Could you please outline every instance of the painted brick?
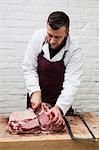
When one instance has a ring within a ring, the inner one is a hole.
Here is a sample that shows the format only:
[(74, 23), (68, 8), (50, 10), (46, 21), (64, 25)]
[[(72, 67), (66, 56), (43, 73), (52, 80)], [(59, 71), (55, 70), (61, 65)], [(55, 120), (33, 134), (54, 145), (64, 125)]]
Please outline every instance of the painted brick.
[(24, 110), (26, 107), (26, 88), (23, 76), (23, 73), (21, 69), (21, 64), (28, 42), (35, 30), (40, 29), (38, 28), (46, 27), (46, 21), (48, 16), (52, 11), (61, 10), (66, 12), (70, 17), (71, 22), (70, 33), (78, 39), (79, 43), (82, 48), (83, 56), (84, 54), (83, 61), (83, 70), (82, 81), (78, 91), (75, 97), (74, 105), (78, 110), (92, 111), (96, 112), (99, 117), (99, 16), (99, 0), (61, 0), (56, 0), (52, 2), (49, 0), (40, 0), (42, 1), (30, 0), (0, 0), (0, 113), (10, 113), (17, 110)]

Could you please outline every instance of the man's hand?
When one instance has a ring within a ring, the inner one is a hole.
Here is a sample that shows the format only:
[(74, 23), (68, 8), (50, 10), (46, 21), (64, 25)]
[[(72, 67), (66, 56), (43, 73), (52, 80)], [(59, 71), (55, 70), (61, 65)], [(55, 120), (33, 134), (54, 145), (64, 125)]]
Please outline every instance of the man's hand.
[(57, 106), (55, 106), (51, 108), (49, 112), (50, 115), (51, 113), (53, 117), (51, 118), (52, 120), (53, 125), (61, 125), (63, 122), (62, 114), (60, 108)]
[(31, 101), (30, 99), (32, 107), (34, 110), (41, 104), (41, 91), (37, 91), (33, 93), (31, 97)]

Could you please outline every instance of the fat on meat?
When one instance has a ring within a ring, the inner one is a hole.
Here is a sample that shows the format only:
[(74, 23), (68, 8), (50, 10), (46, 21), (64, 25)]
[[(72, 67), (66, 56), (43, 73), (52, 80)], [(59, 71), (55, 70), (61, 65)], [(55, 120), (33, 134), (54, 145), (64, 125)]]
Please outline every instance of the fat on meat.
[(36, 133), (40, 131), (40, 125), (38, 121), (38, 119), (34, 112), (30, 107), (29, 109), (27, 109), (24, 111), (17, 111), (12, 113), (9, 118), (9, 122), (8, 123), (10, 132), (14, 134), (23, 133)]
[(12, 134), (27, 133), (50, 133), (63, 131), (65, 128), (65, 123), (63, 122), (60, 126), (58, 125), (53, 125), (52, 123), (53, 115), (51, 114), (49, 115), (48, 113), (50, 109), (47, 105), (46, 103), (42, 103), (41, 106), (34, 111), (33, 109), (29, 108), (24, 111), (18, 111), (14, 112), (10, 115), (8, 125), (9, 125), (9, 129)]

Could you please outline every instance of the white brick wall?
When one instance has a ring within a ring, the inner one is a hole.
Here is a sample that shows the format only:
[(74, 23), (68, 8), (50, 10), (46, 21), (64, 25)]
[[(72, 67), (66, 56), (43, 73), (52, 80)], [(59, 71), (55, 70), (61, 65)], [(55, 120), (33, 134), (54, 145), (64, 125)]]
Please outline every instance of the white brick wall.
[(0, 113), (11, 113), (12, 111), (24, 109), (26, 105), (26, 90), (22, 72), (21, 67), (21, 63), (28, 43), (31, 36), (35, 30), (41, 28), (45, 26), (46, 28), (46, 21), (48, 16), (52, 11), (61, 10), (66, 12), (70, 16), (71, 24), (71, 33), (78, 39), (83, 51), (84, 55), (84, 72), (82, 78), (82, 82), (78, 92), (76, 96), (76, 99), (74, 103), (75, 107), (88, 111), (95, 111), (98, 115), (99, 109), (99, 0), (59, 0), (14, 0), (13, 1), (9, 0), (0, 0)]

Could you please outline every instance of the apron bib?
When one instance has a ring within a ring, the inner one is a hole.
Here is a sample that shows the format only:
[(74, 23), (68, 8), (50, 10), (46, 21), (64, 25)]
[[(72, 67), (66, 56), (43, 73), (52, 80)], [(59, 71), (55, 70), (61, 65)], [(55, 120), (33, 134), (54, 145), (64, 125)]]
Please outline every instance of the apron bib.
[(61, 93), (63, 83), (64, 79), (65, 67), (63, 59), (64, 59), (65, 55), (65, 52), (61, 60), (60, 61), (52, 62), (51, 62), (44, 57), (43, 56), (43, 50), (38, 56), (38, 67), (37, 71), (38, 69), (39, 82), (41, 90), (42, 96), (42, 101), (46, 103), (50, 103), (52, 106), (56, 104), (57, 99)]
[[(64, 54), (61, 60), (60, 61), (52, 62), (51, 62), (44, 57), (43, 56), (43, 50), (38, 56), (38, 66), (37, 70), (39, 78), (39, 82), (41, 90), (42, 96), (42, 102), (48, 103), (51, 104), (52, 108), (54, 106), (58, 98), (61, 93), (62, 88), (64, 80), (65, 68), (67, 67), (65, 67), (63, 59), (64, 59), (66, 51)], [(27, 94), (27, 108), (31, 107), (31, 104), (29, 94)], [(72, 105), (67, 112), (66, 115), (71, 114), (72, 114), (74, 110), (72, 109)]]

